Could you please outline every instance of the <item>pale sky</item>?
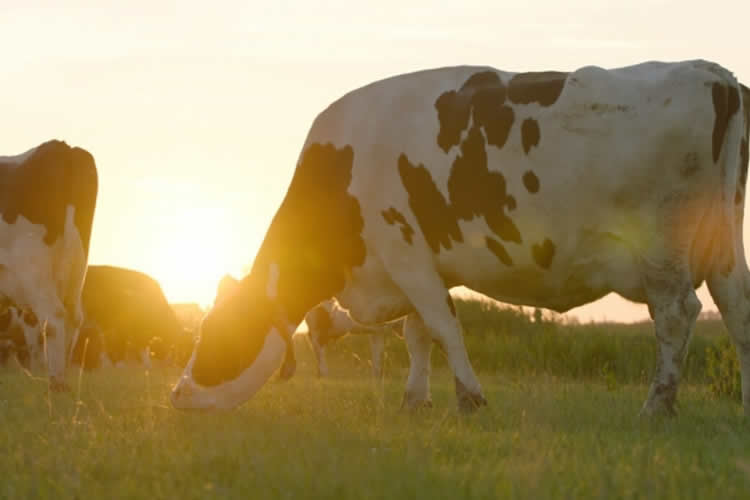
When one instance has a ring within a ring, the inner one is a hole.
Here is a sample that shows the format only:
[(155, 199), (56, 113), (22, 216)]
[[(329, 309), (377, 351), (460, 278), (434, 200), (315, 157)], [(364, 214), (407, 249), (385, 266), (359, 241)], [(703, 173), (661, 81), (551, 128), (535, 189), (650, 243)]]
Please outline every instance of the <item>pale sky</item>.
[[(2, 0), (0, 7), (0, 60), (3, 66), (0, 90), (0, 154), (17, 154), (54, 137), (85, 148), (96, 157), (100, 182), (89, 263), (117, 265), (145, 271), (160, 281), (170, 301), (211, 302), (220, 276), (227, 271), (239, 277), (252, 261), (268, 225), (285, 192), (306, 133), (316, 114), (349, 90), (387, 76), (432, 67), (460, 64), (488, 65), (511, 71), (571, 69), (590, 64), (614, 67), (650, 60), (710, 59), (732, 69), (741, 81), (750, 82), (750, 44), (747, 39), (750, 1), (655, 1), (627, 2), (537, 0), (533, 2), (465, 1), (263, 1), (161, 2), (156, 0), (39, 2), (24, 0)], [(637, 320), (648, 316), (645, 307), (612, 297), (569, 313), (583, 319)], [(704, 289), (700, 291), (705, 310), (716, 309)]]

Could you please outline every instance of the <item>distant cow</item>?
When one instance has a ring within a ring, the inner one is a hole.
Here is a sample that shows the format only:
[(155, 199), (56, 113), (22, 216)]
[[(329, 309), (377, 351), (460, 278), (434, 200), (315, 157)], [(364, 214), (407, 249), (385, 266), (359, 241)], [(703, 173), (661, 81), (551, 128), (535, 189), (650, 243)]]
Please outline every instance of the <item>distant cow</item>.
[[(88, 271), (83, 291), (83, 303), (87, 324), (86, 335), (82, 335), (74, 353), (74, 361), (81, 364), (85, 339), (89, 339), (87, 362), (96, 367), (97, 356), (96, 349), (103, 349), (109, 361), (113, 363), (130, 360), (148, 362), (151, 353), (157, 359), (166, 359), (171, 351), (176, 356), (178, 364), (186, 362), (192, 347), (192, 339), (179, 322), (174, 311), (169, 305), (158, 282), (144, 273), (117, 267), (91, 265)], [(99, 334), (103, 340), (98, 340)]]
[[(377, 326), (370, 326), (358, 324), (335, 300), (331, 299), (323, 302), (307, 313), (304, 319), (308, 327), (308, 331), (306, 337), (315, 356), (317, 367), (318, 376), (328, 376), (328, 366), (326, 356), (326, 345), (350, 333), (370, 335), (373, 377), (380, 378), (382, 374), (383, 357), (384, 345), (384, 336), (392, 328), (400, 329), (402, 325), (396, 324)], [(222, 277), (218, 286), (215, 302), (219, 302), (237, 290), (240, 282), (228, 274)], [(286, 370), (293, 370), (290, 365)]]
[(89, 245), (98, 187), (97, 171), (93, 157), (86, 151), (53, 139), (18, 156), (0, 157), (0, 293), (5, 306), (0, 315), (10, 321), (0, 320), (0, 338), (16, 335), (6, 328), (20, 327), (18, 320), (27, 327), (31, 338), (25, 339), (31, 358), (39, 353), (39, 334), (45, 331), (48, 367), (52, 389), (64, 388), (64, 373), (68, 348), (74, 341), (82, 320), (80, 297), (87, 265)]
[(304, 319), (308, 327), (307, 339), (315, 355), (317, 363), (318, 376), (328, 376), (328, 366), (326, 356), (326, 346), (332, 342), (350, 333), (355, 334), (368, 334), (370, 342), (372, 361), (372, 373), (375, 378), (382, 378), (383, 370), (384, 336), (392, 330), (402, 331), (402, 322), (398, 320), (389, 324), (376, 326), (362, 325), (353, 320), (347, 311), (341, 307), (334, 298), (321, 303), (306, 314)]
[(411, 360), (404, 401), (410, 407), (429, 403), (430, 352), (433, 339), (444, 349), (453, 373), (459, 408), (469, 411), (487, 403), (465, 348), (461, 328), (448, 288), (463, 285), (504, 302), (563, 311), (591, 302), (613, 291), (631, 300), (648, 304), (659, 345), (658, 363), (642, 413), (673, 413), (684, 355), (701, 305), (693, 290), (706, 280), (739, 353), (743, 384), (743, 405), (750, 412), (750, 280), (742, 240), (750, 115), (750, 92), (725, 68), (707, 61), (651, 62), (610, 70), (588, 66), (572, 72), (511, 73), (488, 67), (457, 66), (396, 76), (350, 92), (324, 110), (312, 125), (286, 195), (272, 221), (251, 270), (236, 292), (215, 306), (203, 319), (199, 343), (171, 397), (177, 408), (225, 408), (237, 406), (258, 391), (280, 363), (292, 333), (311, 307), (333, 296), (359, 323), (376, 324), (407, 315), (404, 333)]

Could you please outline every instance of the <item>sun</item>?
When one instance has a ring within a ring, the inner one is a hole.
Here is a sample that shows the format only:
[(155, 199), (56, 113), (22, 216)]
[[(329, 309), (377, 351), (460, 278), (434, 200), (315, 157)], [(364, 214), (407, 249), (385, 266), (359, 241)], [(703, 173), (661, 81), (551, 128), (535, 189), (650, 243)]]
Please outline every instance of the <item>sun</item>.
[(160, 213), (157, 220), (151, 220), (159, 226), (153, 236), (156, 241), (149, 242), (148, 273), (160, 283), (169, 302), (196, 302), (205, 307), (210, 306), (213, 302), (219, 281), (224, 274), (231, 273), (236, 276), (238, 240), (241, 240), (233, 227), (231, 215), (228, 211), (218, 207), (211, 208), (199, 207), (168, 213)]

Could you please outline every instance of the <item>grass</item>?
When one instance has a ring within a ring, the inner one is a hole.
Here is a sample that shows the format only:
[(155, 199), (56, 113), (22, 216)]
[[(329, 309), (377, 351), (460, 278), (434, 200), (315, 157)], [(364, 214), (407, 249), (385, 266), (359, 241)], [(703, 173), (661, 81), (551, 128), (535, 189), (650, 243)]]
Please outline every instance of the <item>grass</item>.
[[(635, 369), (627, 368), (627, 359), (650, 373), (654, 356), (638, 338), (654, 339), (644, 326), (610, 328), (593, 325), (533, 324), (519, 314), (488, 326), (459, 304), (467, 325), (467, 342), (490, 406), (467, 418), (456, 413), (452, 379), (438, 350), (434, 351), (433, 409), (416, 413), (399, 411), (407, 365), (403, 342), (393, 338), (387, 343), (386, 378), (378, 383), (369, 378), (367, 339), (344, 338), (330, 351), (331, 378), (317, 380), (308, 347), (298, 342), (298, 374), (287, 383), (271, 381), (257, 396), (234, 412), (215, 414), (191, 414), (174, 411), (168, 403), (169, 387), (179, 374), (175, 368), (157, 366), (149, 372), (140, 367), (107, 368), (81, 377), (71, 373), (72, 394), (48, 394), (46, 384), (10, 367), (0, 373), (0, 498), (181, 498), (333, 498), (525, 498), (746, 498), (750, 487), (750, 425), (735, 399), (715, 397), (699, 371), (701, 359), (696, 352), (694, 372), (680, 390), (680, 417), (667, 420), (641, 420), (636, 417), (648, 389)], [(711, 346), (714, 333), (694, 339)], [(505, 366), (515, 355), (525, 359)]]

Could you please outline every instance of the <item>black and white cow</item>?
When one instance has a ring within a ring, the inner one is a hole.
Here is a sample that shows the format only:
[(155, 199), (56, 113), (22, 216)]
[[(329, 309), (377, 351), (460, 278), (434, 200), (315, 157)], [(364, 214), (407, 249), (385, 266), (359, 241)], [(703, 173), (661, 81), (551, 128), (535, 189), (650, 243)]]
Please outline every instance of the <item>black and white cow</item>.
[(649, 306), (659, 345), (658, 362), (643, 414), (673, 412), (682, 363), (701, 304), (693, 290), (706, 280), (740, 354), (744, 408), (750, 408), (750, 281), (741, 235), (747, 167), (750, 93), (726, 68), (701, 60), (673, 63), (651, 62), (610, 70), (589, 66), (571, 72), (510, 73), (487, 67), (451, 67), (396, 76), (353, 91), (327, 107), (313, 122), (286, 195), (271, 224), (251, 270), (234, 295), (216, 305), (204, 318), (199, 342), (171, 397), (176, 408), (232, 408), (253, 396), (277, 368), (297, 324), (314, 305), (334, 296), (359, 323), (377, 324), (406, 315), (405, 336), (411, 359), (404, 402), (411, 407), (429, 402), (430, 351), (433, 339), (445, 350), (455, 379), (459, 408), (470, 410), (486, 402), (468, 357), (449, 287), (463, 285), (505, 302), (565, 311), (613, 292)]
[[(88, 252), (98, 187), (97, 171), (92, 155), (80, 148), (72, 148), (63, 142), (52, 140), (20, 155), (0, 158), (0, 295), (10, 302), (11, 315), (24, 318), (24, 323), (35, 333), (25, 340), (32, 353), (40, 343), (37, 336), (45, 331), (48, 367), (51, 385), (55, 389), (64, 387), (64, 373), (68, 349), (75, 338), (82, 320), (80, 297), (87, 265)], [(18, 322), (8, 321), (9, 326)]]
[[(326, 353), (328, 344), (350, 333), (369, 335), (372, 360), (372, 370), (374, 378), (380, 378), (382, 374), (384, 345), (384, 337), (392, 328), (401, 330), (401, 321), (391, 324), (375, 326), (362, 325), (353, 320), (347, 311), (341, 307), (335, 299), (331, 299), (322, 302), (306, 314), (304, 318), (308, 328), (306, 335), (309, 344), (315, 356), (318, 376), (322, 377), (328, 375), (328, 366)], [(215, 303), (224, 299), (239, 288), (239, 281), (227, 274), (219, 282)], [(291, 377), (296, 367), (296, 358), (287, 351), (280, 375), (282, 379)]]
[[(73, 361), (86, 367), (95, 368), (104, 354), (109, 362), (116, 364), (128, 361), (137, 361), (148, 366), (152, 355), (155, 359), (164, 360), (170, 356), (183, 367), (192, 348), (192, 335), (183, 328), (156, 280), (142, 272), (113, 266), (91, 265), (88, 270), (82, 293), (82, 301), (87, 325), (73, 351)], [(89, 346), (84, 345), (88, 339)], [(84, 360), (84, 347), (86, 351)]]
[(385, 336), (392, 331), (401, 331), (403, 327), (401, 319), (384, 325), (372, 326), (359, 324), (350, 316), (349, 312), (342, 308), (335, 299), (329, 299), (321, 303), (306, 314), (304, 318), (308, 328), (307, 339), (316, 357), (318, 376), (328, 376), (327, 348), (332, 342), (348, 334), (367, 334), (370, 340), (372, 373), (376, 379), (381, 378), (383, 373), (384, 351)]

